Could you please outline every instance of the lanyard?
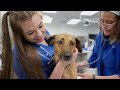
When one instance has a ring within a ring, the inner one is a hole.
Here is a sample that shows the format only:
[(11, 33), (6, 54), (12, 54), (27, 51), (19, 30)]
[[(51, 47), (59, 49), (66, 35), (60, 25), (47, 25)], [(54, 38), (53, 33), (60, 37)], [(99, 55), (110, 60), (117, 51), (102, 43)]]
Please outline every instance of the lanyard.
[(46, 53), (46, 55), (50, 55), (51, 59), (51, 60), (44, 55), (37, 51), (36, 52), (40, 55), (46, 59), (51, 61), (53, 58), (51, 54), (49, 53), (51, 52), (49, 52), (44, 48), (41, 46), (39, 47), (44, 50)]

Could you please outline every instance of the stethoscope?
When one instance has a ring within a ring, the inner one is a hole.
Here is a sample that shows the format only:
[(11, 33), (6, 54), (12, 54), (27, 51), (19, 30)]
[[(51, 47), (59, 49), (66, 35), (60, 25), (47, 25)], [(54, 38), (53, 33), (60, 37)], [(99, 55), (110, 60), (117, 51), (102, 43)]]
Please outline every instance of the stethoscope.
[(104, 41), (102, 46), (101, 47), (99, 57), (94, 61), (84, 65), (81, 67), (89, 65), (96, 63), (99, 59), (100, 60), (102, 54), (102, 50), (105, 43), (105, 41)]
[[(109, 40), (104, 38), (103, 36), (103, 32), (102, 34), (101, 45), (101, 47), (99, 57), (94, 61), (84, 65), (81, 67), (89, 65), (96, 63), (99, 59), (100, 60), (102, 54), (103, 48), (105, 44), (106, 41), (110, 41)], [(110, 51), (109, 50), (109, 52), (110, 52)]]
[[(46, 50), (46, 49), (41, 46), (37, 44), (40, 48), (46, 52), (46, 56), (41, 53), (40, 52), (36, 50), (36, 51), (39, 55), (43, 57), (49, 61), (48, 64), (53, 60), (53, 57), (51, 53)], [(47, 56), (48, 56), (49, 54), (50, 58), (46, 57)]]

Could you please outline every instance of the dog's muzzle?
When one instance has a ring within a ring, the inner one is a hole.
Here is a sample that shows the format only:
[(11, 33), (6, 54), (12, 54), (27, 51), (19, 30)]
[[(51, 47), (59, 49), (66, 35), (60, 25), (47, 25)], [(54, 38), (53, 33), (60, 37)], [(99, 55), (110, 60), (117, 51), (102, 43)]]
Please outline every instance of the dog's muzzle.
[(60, 55), (60, 57), (61, 59), (67, 61), (71, 60), (72, 56), (69, 52), (67, 52)]

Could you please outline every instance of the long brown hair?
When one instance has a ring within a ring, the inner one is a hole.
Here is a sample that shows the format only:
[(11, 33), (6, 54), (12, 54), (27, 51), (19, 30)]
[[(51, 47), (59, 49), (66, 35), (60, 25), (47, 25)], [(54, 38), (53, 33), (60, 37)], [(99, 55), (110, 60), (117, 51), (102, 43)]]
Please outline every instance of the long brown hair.
[(2, 19), (2, 35), (3, 33), (2, 42), (2, 61), (3, 65), (2, 67), (3, 69), (1, 73), (1, 79), (9, 79), (11, 78), (11, 74), (12, 58), (12, 48), (9, 31), (8, 24), (8, 15), (9, 17), (9, 22), (12, 30), (14, 41), (16, 46), (20, 64), (25, 72), (29, 80), (30, 79), (44, 79), (43, 71), (42, 68), (39, 56), (37, 54), (34, 47), (33, 48), (33, 44), (26, 40), (23, 35), (22, 32), (22, 30), (19, 24), (20, 23), (32, 18), (33, 15), (35, 14), (39, 14), (41, 17), (42, 19), (42, 15), (37, 11), (10, 11), (5, 13)]

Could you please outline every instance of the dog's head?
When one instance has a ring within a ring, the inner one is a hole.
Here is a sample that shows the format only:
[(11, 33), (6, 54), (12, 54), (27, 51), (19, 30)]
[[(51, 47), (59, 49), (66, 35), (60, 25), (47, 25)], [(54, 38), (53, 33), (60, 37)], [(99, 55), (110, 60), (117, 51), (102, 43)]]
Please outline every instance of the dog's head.
[(78, 52), (82, 52), (81, 43), (78, 39), (71, 35), (65, 34), (66, 33), (62, 34), (54, 35), (50, 37), (49, 38), (47, 41), (47, 43), (53, 45), (54, 47), (54, 56), (58, 58), (56, 59), (58, 59), (67, 60), (65, 61), (71, 60), (72, 57), (74, 52), (75, 52), (76, 49), (75, 48), (79, 49), (78, 50)]

